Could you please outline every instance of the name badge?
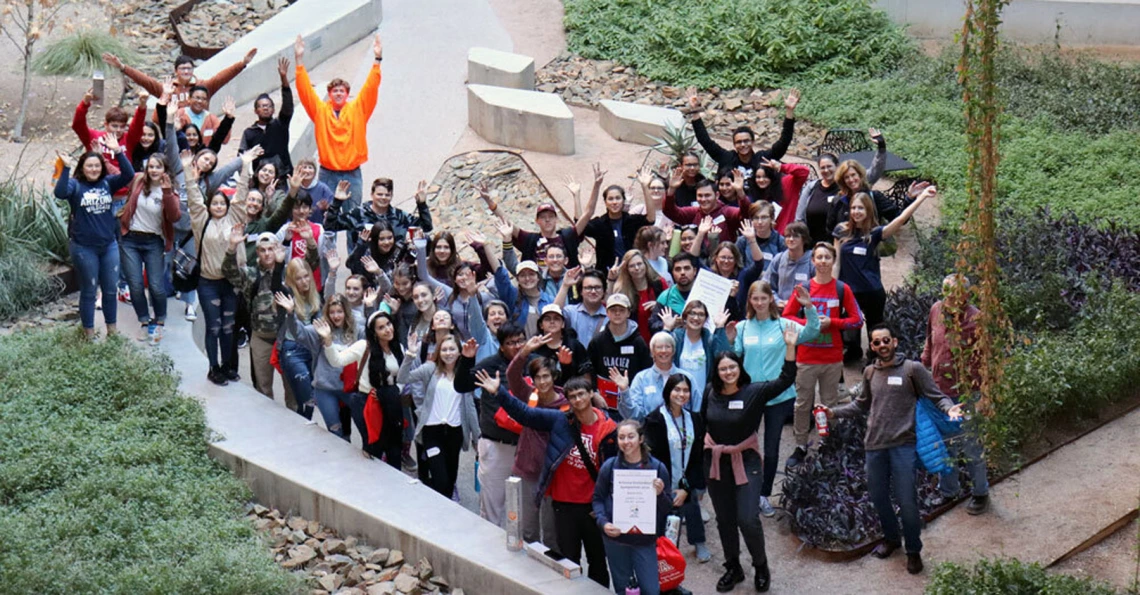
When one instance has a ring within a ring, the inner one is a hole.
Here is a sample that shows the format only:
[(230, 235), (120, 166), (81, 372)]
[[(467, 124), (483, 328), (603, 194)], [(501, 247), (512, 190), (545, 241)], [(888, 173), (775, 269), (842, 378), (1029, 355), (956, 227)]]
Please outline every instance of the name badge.
[(840, 303), (838, 299), (832, 299), (827, 301), (827, 307), (830, 308), (836, 308), (840, 306)]
[(744, 345), (749, 346), (757, 345), (759, 342), (759, 337), (753, 336), (747, 336), (749, 337), (744, 337), (743, 342)]
[(764, 260), (769, 261), (773, 259), (775, 257), (770, 253), (766, 252), (762, 252), (762, 256)]
[(620, 353), (623, 355), (630, 355), (634, 353), (634, 346), (630, 345), (620, 347)]
[(724, 222), (725, 221), (725, 217), (724, 215), (720, 215), (715, 218), (712, 222), (714, 225), (718, 225)]
[(795, 280), (800, 281), (807, 281), (809, 276), (805, 273), (796, 273), (795, 276)]
[(615, 238), (619, 236), (619, 233), (617, 229), (613, 230), (613, 234)]
[(205, 136), (211, 136), (215, 133), (214, 129), (206, 129), (202, 131), (202, 135)]
[(867, 254), (867, 249), (866, 247), (858, 246), (860, 247), (855, 247), (853, 248), (853, 252), (855, 255), (864, 256)]
[(901, 386), (903, 382), (902, 381), (902, 377), (896, 376), (888, 377), (888, 385), (893, 386)]
[(440, 448), (436, 447), (432, 447), (428, 449), (425, 454), (429, 458), (433, 457), (438, 456), (441, 452)]
[(728, 410), (742, 410), (744, 406), (743, 400), (735, 400), (728, 403)]

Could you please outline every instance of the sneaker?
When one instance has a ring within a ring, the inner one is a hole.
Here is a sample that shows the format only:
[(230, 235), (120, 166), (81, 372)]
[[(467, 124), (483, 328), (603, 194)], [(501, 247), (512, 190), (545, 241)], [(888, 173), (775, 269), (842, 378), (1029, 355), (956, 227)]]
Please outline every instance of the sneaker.
[(151, 335), (153, 331), (153, 325), (146, 323), (141, 323), (141, 330), (145, 331), (145, 333), (141, 333), (136, 339), (141, 342), (146, 342), (150, 341)]
[(197, 318), (196, 307), (192, 304), (187, 304), (185, 308), (185, 319), (188, 321), (195, 321)]
[(711, 561), (712, 556), (710, 551), (705, 543), (696, 544), (696, 557), (699, 563), (706, 563)]
[(225, 386), (229, 383), (219, 368), (211, 368), (207, 375), (208, 380), (216, 385), (221, 386)]
[(775, 510), (771, 504), (768, 497), (762, 496), (759, 499), (759, 506), (760, 514), (765, 517), (773, 517), (775, 514)]
[(978, 496), (972, 496), (966, 507), (966, 512), (970, 515), (980, 515), (988, 510), (989, 502), (988, 495), (984, 495)]
[(907, 572), (913, 575), (921, 573), (924, 567), (920, 553), (906, 553), (906, 559), (907, 557), (906, 568)]
[(130, 292), (129, 288), (125, 287), (120, 287), (118, 290), (118, 301), (125, 303), (131, 303), (131, 299)]
[(241, 378), (236, 368), (231, 369), (222, 369), (221, 372), (222, 376), (227, 380), (233, 382), (238, 382)]
[(411, 456), (410, 450), (406, 450), (402, 453), (401, 460), (401, 465), (403, 470), (407, 472), (413, 472), (417, 471), (418, 467), (417, 463), (414, 457)]
[(249, 346), (249, 337), (247, 332), (243, 329), (238, 331), (234, 339), (238, 341), (238, 349), (243, 349)]
[(741, 583), (746, 579), (743, 570), (738, 566), (728, 568), (724, 575), (719, 579), (716, 585), (717, 592), (728, 592), (733, 590), (737, 584)]
[(150, 336), (150, 345), (157, 345), (161, 342), (163, 334), (164, 327), (160, 324), (155, 326), (152, 333), (148, 328), (148, 333)]
[(884, 540), (872, 550), (872, 556), (881, 559), (885, 559), (891, 556), (895, 551), (901, 547), (901, 543), (895, 543)]
[(793, 453), (789, 457), (786, 462), (786, 469), (791, 469), (796, 467), (802, 463), (807, 454), (804, 448), (800, 446), (797, 446)]

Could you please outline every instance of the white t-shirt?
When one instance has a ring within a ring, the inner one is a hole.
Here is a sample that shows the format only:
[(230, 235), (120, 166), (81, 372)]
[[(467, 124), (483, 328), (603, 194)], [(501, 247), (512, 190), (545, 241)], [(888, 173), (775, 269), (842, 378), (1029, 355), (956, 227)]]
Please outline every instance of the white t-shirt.
[(162, 188), (156, 184), (149, 192), (141, 191), (137, 201), (137, 206), (129, 227), (130, 231), (154, 234), (162, 236), (163, 207), (162, 198)]
[(706, 376), (708, 354), (706, 354), (700, 339), (694, 342), (689, 340), (686, 335), (683, 341), (681, 356), (678, 367), (690, 373), (694, 381), (694, 393), (703, 393), (707, 381)]
[(454, 389), (453, 380), (441, 375), (436, 382), (436, 392), (428, 418), (425, 425), (429, 426), (436, 425), (447, 425), (459, 428), (462, 424), (461, 409), (461, 397)]

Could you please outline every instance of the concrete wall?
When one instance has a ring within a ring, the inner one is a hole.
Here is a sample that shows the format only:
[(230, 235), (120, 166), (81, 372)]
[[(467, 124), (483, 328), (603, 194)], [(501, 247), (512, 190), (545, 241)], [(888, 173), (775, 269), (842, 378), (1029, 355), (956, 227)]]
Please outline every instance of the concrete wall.
[[(1051, 44), (1058, 38), (1060, 43), (1070, 45), (1140, 45), (1140, 0), (1095, 1), (1035, 0), (1013, 0), (1003, 11), (1001, 33), (1005, 39), (1030, 44)], [(965, 4), (962, 0), (876, 0), (876, 4), (883, 9), (898, 23), (908, 25), (910, 34), (923, 39), (952, 39), (961, 27)]]
[(309, 68), (324, 61), (364, 37), (374, 32), (382, 20), (382, 0), (299, 0), (195, 69), (199, 77), (206, 78), (242, 59), (249, 49), (258, 48), (258, 54), (245, 70), (217, 93), (218, 97), (233, 96), (238, 106), (253, 100), (261, 93), (281, 86), (276, 63), (280, 56), (293, 60), (293, 43), (299, 33), (306, 41), (305, 63)]

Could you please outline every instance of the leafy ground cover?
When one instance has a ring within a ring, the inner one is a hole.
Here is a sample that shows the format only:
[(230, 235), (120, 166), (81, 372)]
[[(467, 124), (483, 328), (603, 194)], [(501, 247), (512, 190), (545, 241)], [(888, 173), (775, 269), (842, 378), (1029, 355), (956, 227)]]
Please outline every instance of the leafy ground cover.
[(246, 487), (207, 456), (207, 428), (201, 404), (178, 393), (171, 361), (160, 355), (145, 354), (121, 339), (92, 344), (82, 340), (73, 328), (13, 335), (0, 339), (0, 420), (0, 554), (0, 591), (11, 593), (296, 593), (300, 583), (277, 567), (250, 524), (242, 519), (242, 503), (250, 498)]
[(939, 565), (925, 591), (926, 595), (958, 595), (966, 593), (974, 595), (1042, 594), (1057, 595), (1115, 595), (1119, 592), (1109, 585), (1088, 579), (1049, 573), (1038, 564), (1026, 564), (1015, 559), (997, 560), (982, 560), (970, 566), (948, 563)]

